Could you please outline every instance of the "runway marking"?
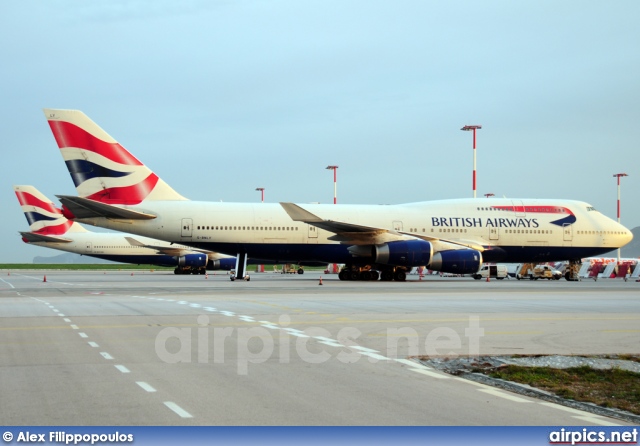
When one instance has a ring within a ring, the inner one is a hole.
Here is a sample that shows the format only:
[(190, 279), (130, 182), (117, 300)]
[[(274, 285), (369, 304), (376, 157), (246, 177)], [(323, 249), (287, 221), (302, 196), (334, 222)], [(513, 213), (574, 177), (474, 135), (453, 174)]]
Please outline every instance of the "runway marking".
[(169, 401), (165, 402), (164, 401), (165, 407), (166, 406), (178, 415), (183, 418), (192, 418), (193, 416), (175, 403)]
[(15, 289), (15, 288), (12, 284), (8, 282), (3, 279), (0, 278), (0, 280), (8, 285), (12, 288)]
[(156, 392), (156, 389), (152, 387), (152, 386), (145, 382), (141, 382), (140, 381), (136, 382), (136, 384), (146, 391), (151, 393), (152, 392)]
[(188, 302), (184, 301), (178, 301), (177, 304), (184, 305), (188, 304)]
[(531, 403), (531, 401), (518, 397), (508, 394), (496, 389), (492, 388), (485, 388), (481, 389), (478, 389), (479, 391), (490, 394), (494, 396), (500, 397), (511, 401), (523, 403)]
[(592, 416), (587, 415), (584, 415), (580, 416), (573, 416), (573, 418), (579, 419), (583, 421), (585, 421), (604, 426), (622, 426), (621, 424), (617, 424), (607, 420), (596, 418)]
[(267, 321), (259, 321), (263, 323), (260, 325), (266, 328), (272, 329), (276, 330), (281, 328), (280, 327), (271, 323)]
[(283, 330), (292, 335), (298, 337), (304, 338), (308, 338), (309, 336), (303, 333), (303, 331), (297, 329), (291, 328), (283, 328)]
[(350, 348), (359, 350), (359, 351), (371, 353), (379, 353), (379, 351), (377, 350), (371, 349), (366, 347), (362, 347), (362, 346), (357, 345), (355, 346), (349, 346)]
[(64, 317), (65, 315), (66, 314), (59, 313), (58, 316)]
[(118, 370), (123, 373), (130, 373), (130, 370), (126, 367), (122, 365), (114, 365), (114, 367)]
[(203, 307), (204, 310), (212, 312), (216, 312), (217, 311), (216, 308), (207, 306), (208, 307)]
[(84, 338), (88, 338), (88, 335), (86, 333), (80, 332), (78, 333), (80, 337)]
[(244, 315), (237, 317), (241, 320), (247, 322), (255, 322), (254, 318), (253, 318), (249, 316), (245, 316)]
[(195, 308), (200, 308), (201, 306), (201, 305), (196, 303), (193, 303), (189, 304), (190, 307)]
[(71, 320), (67, 318), (62, 319), (66, 322), (71, 322)]
[(104, 358), (108, 360), (112, 360), (114, 359), (109, 353), (105, 352), (100, 352), (100, 353)]
[(420, 363), (407, 359), (394, 359), (394, 361), (407, 365), (414, 368), (420, 368), (429, 370), (432, 369)]
[(77, 325), (73, 324), (71, 324), (70, 327), (75, 330), (78, 330), (79, 328)]
[(91, 347), (96, 348), (100, 346), (95, 342), (91, 341), (92, 342), (88, 342), (88, 343)]
[[(359, 353), (364, 356), (367, 356), (373, 359), (383, 361), (390, 361), (391, 359), (382, 355), (376, 354), (378, 353), (364, 352)], [(372, 362), (374, 361), (369, 361)]]
[(413, 368), (408, 370), (425, 375), (431, 377), (439, 379), (450, 379), (450, 377), (446, 375), (433, 372), (420, 368)]
[(231, 317), (235, 316), (235, 313), (230, 311), (220, 311), (220, 313), (226, 316)]

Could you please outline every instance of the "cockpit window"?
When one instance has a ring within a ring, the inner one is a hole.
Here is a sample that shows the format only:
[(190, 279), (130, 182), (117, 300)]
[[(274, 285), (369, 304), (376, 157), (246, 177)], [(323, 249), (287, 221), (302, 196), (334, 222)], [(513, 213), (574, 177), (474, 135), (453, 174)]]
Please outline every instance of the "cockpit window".
[(594, 207), (590, 206), (588, 206), (587, 209), (587, 211), (597, 211)]

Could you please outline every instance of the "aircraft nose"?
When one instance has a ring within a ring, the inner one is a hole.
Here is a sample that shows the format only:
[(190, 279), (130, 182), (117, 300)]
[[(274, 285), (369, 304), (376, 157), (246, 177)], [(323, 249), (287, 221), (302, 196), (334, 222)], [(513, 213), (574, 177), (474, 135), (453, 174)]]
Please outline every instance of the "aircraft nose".
[(625, 245), (631, 242), (633, 238), (633, 234), (630, 230), (626, 229), (625, 228), (625, 233), (623, 236), (623, 242)]

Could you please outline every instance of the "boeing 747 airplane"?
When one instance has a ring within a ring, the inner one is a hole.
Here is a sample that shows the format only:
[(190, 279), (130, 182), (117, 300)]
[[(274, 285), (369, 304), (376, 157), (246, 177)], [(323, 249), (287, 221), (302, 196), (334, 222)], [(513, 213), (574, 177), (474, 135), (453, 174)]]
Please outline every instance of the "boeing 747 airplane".
[(542, 262), (568, 260), (571, 266), (566, 279), (576, 279), (581, 258), (599, 255), (627, 244), (633, 238), (630, 231), (585, 202), (553, 199), (458, 199), (391, 205), (347, 205), (198, 202), (188, 200), (174, 190), (81, 111), (45, 109), (44, 112), (80, 196), (59, 196), (65, 216), (73, 220), (237, 256), (236, 277), (244, 276), (247, 257), (278, 263), (345, 263), (339, 276), (341, 280), (404, 280), (412, 267), (425, 266), (432, 270), (458, 274), (476, 273), (483, 262)]
[(175, 274), (205, 274), (206, 270), (230, 270), (235, 266), (236, 258), (209, 252), (197, 251), (186, 246), (175, 245), (162, 241), (127, 234), (91, 232), (76, 222), (69, 221), (53, 203), (33, 186), (14, 186), (14, 190), (30, 227), (30, 232), (20, 232), (25, 243), (122, 263), (143, 264), (162, 266), (175, 266)]

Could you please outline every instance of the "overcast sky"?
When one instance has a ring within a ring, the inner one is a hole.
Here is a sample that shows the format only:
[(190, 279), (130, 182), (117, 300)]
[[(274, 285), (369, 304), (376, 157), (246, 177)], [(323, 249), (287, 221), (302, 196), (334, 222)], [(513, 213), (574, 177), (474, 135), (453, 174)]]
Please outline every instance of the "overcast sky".
[(622, 181), (622, 221), (629, 229), (640, 225), (639, 187), (640, 59), (640, 1), (620, 1), (334, 1), (100, 1), (29, 0), (0, 2), (0, 114), (3, 160), (0, 166), (2, 217), (0, 221), (0, 262), (31, 262), (34, 256), (57, 255), (56, 251), (25, 245), (17, 232), (29, 229), (11, 187), (15, 184), (32, 184), (48, 196), (76, 193), (41, 108), (81, 109), (181, 194), (195, 200), (255, 202), (261, 198), (255, 187), (265, 187), (265, 201), (333, 202), (333, 177), (326, 165), (338, 165), (338, 202), (345, 204), (401, 203), (472, 196), (472, 135), (459, 129), (466, 124), (482, 124), (478, 137), (478, 195), (490, 193), (511, 198), (559, 198), (585, 200), (610, 217), (616, 218), (616, 172), (629, 173)]

